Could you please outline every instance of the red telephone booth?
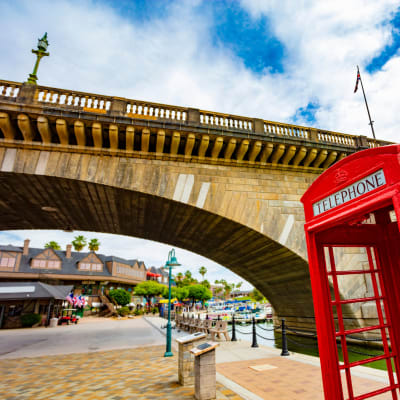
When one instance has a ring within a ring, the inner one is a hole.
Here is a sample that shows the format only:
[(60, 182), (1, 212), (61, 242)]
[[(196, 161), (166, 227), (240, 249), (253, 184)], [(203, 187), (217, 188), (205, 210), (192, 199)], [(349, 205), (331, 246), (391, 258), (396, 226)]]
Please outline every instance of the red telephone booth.
[[(379, 398), (400, 399), (399, 383), (400, 365), (399, 359), (400, 343), (400, 145), (393, 145), (357, 152), (335, 164), (316, 179), (301, 199), (304, 205), (306, 222), (305, 226), (319, 350), (325, 398), (331, 400)], [(389, 384), (380, 383), (378, 388), (372, 390), (365, 385), (359, 385), (359, 378), (354, 374), (356, 366), (379, 362), (386, 364)], [(382, 348), (376, 356), (361, 356), (356, 360), (349, 360), (352, 346), (360, 339), (381, 342)]]

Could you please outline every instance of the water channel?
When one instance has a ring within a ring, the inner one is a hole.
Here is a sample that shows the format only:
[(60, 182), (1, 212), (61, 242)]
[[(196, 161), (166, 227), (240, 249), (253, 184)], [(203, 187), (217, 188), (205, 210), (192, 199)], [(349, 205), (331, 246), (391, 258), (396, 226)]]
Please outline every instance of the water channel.
[[(287, 336), (288, 348), (289, 352), (294, 352), (319, 357), (317, 342), (316, 338), (311, 338), (289, 334)], [(282, 340), (280, 332), (277, 332), (273, 329), (275, 325), (271, 322), (257, 323), (257, 343), (260, 345), (272, 347), (281, 349)], [(348, 344), (349, 361), (352, 362), (384, 354), (382, 349), (363, 345)], [(251, 324), (242, 324), (236, 323), (236, 333), (237, 339), (249, 341), (249, 347), (252, 340), (252, 328)], [(364, 366), (383, 370), (387, 369), (385, 360), (381, 360), (366, 364)], [(340, 361), (343, 361), (341, 349), (339, 347), (339, 357)]]

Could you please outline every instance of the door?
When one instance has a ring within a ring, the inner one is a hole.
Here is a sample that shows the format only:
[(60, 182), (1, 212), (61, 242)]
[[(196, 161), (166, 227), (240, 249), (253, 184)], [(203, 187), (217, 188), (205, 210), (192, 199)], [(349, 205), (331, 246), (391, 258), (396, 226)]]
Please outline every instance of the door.
[[(389, 281), (394, 278), (390, 271), (391, 265), (387, 258), (382, 231), (377, 225), (333, 229), (319, 238), (321, 278), (325, 280), (326, 294), (329, 298), (329, 312), (332, 322), (328, 327), (334, 331), (330, 336), (337, 345), (330, 348), (336, 350), (337, 373), (337, 384), (341, 385), (342, 398), (352, 400), (373, 399), (400, 399), (399, 383), (398, 378), (399, 363), (395, 336), (393, 330), (392, 317), (397, 320), (393, 311), (397, 309), (391, 306), (392, 295), (387, 292), (394, 287)], [(378, 363), (386, 367), (388, 383), (368, 382), (360, 378), (356, 371), (356, 366), (367, 366)], [(358, 346), (374, 342), (381, 343), (383, 347), (370, 350)]]

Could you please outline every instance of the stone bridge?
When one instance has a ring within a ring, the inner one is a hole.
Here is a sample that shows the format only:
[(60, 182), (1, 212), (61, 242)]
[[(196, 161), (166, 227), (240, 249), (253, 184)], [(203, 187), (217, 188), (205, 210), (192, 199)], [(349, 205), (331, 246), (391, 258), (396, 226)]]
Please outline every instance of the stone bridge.
[(300, 197), (317, 176), (331, 164), (358, 150), (386, 144), (380, 141), (323, 130), (201, 110), (5, 81), (0, 82), (0, 229), (45, 229), (82, 230), (128, 235), (157, 241), (180, 247), (204, 256), (228, 268), (253, 284), (268, 297), (279, 317), (286, 317), (290, 325), (306, 328), (313, 327), (313, 310), (303, 226), (304, 218)]

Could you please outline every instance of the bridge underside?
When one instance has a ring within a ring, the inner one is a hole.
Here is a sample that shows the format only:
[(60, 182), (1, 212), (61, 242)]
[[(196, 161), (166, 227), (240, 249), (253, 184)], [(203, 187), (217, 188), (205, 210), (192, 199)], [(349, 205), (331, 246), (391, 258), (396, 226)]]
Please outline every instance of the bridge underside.
[(271, 302), (280, 318), (284, 317), (299, 327), (309, 328), (314, 326), (311, 290), (307, 262), (291, 251), (265, 236), (247, 227), (201, 209), (159, 197), (103, 185), (55, 177), (0, 172), (0, 230), (25, 229), (52, 229), (93, 231), (133, 236), (165, 243), (192, 251), (213, 260), (231, 270), (256, 286)]

